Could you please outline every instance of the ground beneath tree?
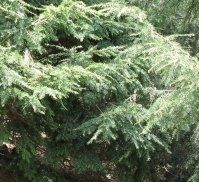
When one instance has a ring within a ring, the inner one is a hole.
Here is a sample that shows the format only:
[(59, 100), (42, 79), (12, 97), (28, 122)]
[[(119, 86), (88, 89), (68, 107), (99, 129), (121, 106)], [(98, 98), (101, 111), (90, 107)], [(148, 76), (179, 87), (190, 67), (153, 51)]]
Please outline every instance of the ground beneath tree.
[(14, 172), (8, 169), (10, 165), (11, 161), (12, 163), (13, 161), (14, 156), (12, 150), (6, 145), (1, 145), (0, 148), (0, 182), (27, 182), (23, 179), (22, 175), (18, 174), (19, 173), (14, 173)]
[(25, 182), (25, 180), (18, 174), (16, 174), (11, 171), (5, 168), (8, 166), (8, 162), (3, 158), (5, 157), (0, 156), (0, 182)]
[[(0, 182), (26, 182), (28, 181), (24, 179), (23, 175), (18, 172), (13, 172), (9, 167), (11, 163), (13, 163), (12, 164), (16, 162), (16, 156), (15, 149), (11, 147), (9, 146), (11, 145), (1, 145), (0, 148)], [(118, 182), (118, 179), (112, 177), (111, 172), (111, 170), (109, 175), (107, 176), (103, 176), (97, 173), (87, 173), (83, 175), (78, 174), (71, 172), (70, 172), (66, 169), (63, 168), (62, 171), (57, 172), (57, 174), (59, 174), (65, 178), (63, 178), (64, 182), (66, 180), (69, 182), (94, 182), (92, 181), (99, 182)]]
[(17, 176), (19, 175), (14, 174), (11, 172), (6, 170), (0, 169), (0, 182), (25, 182), (22, 178), (22, 177)]

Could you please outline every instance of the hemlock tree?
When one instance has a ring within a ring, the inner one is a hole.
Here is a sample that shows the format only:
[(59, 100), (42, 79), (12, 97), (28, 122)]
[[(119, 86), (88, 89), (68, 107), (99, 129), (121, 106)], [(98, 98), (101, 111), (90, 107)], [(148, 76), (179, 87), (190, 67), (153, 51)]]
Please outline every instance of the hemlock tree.
[[(58, 1), (40, 2), (48, 6), (39, 6), (39, 2), (34, 0), (27, 2), (20, 0), (2, 0), (0, 8), (1, 12), (0, 17), (1, 26), (0, 39), (1, 58), (0, 67), (1, 83), (0, 88), (1, 114), (0, 141), (13, 144), (16, 148), (17, 159), (13, 162), (29, 181), (57, 181), (66, 180), (64, 174), (75, 176), (75, 180), (81, 180), (83, 175), (89, 180), (99, 177), (101, 181), (109, 178), (114, 181), (147, 181), (164, 180), (160, 172), (164, 167), (164, 160), (170, 153), (169, 146), (173, 138), (177, 137), (181, 131), (188, 131), (189, 127), (197, 125), (199, 100), (198, 91), (199, 84), (198, 79), (199, 71), (197, 59), (191, 56), (181, 48), (179, 44), (173, 41), (173, 37), (164, 37), (157, 33), (154, 28), (147, 20), (145, 13), (137, 7), (116, 1), (89, 5), (82, 1), (66, 0), (62, 2)], [(197, 181), (197, 174), (190, 178)], [(197, 141), (197, 129), (196, 136), (192, 141)]]
[(150, 0), (152, 1), (145, 0), (141, 1), (137, 0), (122, 0), (139, 7), (147, 12), (148, 18), (151, 23), (155, 26), (158, 31), (166, 35), (170, 35), (175, 34), (176, 40), (182, 45), (184, 49), (188, 50), (192, 55), (198, 57), (199, 43), (199, 30), (198, 26), (199, 22), (199, 1), (195, 0), (180, 0), (182, 1), (174, 0)]

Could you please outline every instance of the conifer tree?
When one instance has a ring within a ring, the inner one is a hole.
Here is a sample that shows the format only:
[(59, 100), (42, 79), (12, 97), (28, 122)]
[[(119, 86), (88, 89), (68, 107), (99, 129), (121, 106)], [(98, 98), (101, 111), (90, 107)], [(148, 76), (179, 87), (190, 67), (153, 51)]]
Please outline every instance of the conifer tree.
[[(110, 175), (113, 180), (126, 181), (150, 181), (161, 180), (158, 170), (164, 167), (161, 163), (161, 157), (171, 154), (169, 144), (183, 131), (188, 131), (191, 126), (197, 125), (199, 101), (198, 82), (199, 69), (198, 61), (173, 40), (173, 36), (161, 36), (149, 22), (145, 13), (137, 7), (123, 2), (113, 1), (102, 3), (94, 3), (72, 0), (41, 2), (41, 7), (39, 1), (3, 0), (0, 7), (0, 51), (0, 76), (1, 81), (0, 90), (0, 133), (0, 143), (11, 143), (16, 149), (16, 157), (14, 164), (29, 181), (57, 181), (66, 180), (63, 175), (74, 176), (77, 181), (83, 176), (90, 178), (99, 176), (101, 180)], [(191, 179), (197, 179), (196, 174)], [(60, 170), (67, 171), (60, 174)], [(197, 137), (197, 128), (195, 132)]]

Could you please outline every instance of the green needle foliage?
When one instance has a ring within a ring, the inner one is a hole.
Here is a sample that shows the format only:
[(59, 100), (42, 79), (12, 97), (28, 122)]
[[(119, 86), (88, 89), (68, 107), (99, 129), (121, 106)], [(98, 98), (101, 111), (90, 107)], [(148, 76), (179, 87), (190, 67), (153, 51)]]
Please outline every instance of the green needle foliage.
[[(101, 180), (109, 177), (121, 181), (154, 181), (163, 180), (158, 171), (164, 167), (161, 160), (171, 154), (170, 145), (173, 139), (178, 137), (181, 132), (187, 132), (197, 124), (199, 103), (199, 84), (198, 80), (199, 72), (199, 67), (197, 59), (191, 56), (177, 43), (173, 41), (173, 36), (165, 37), (156, 32), (155, 28), (149, 23), (144, 12), (137, 7), (132, 5), (114, 1), (103, 3), (68, 0), (62, 1), (44, 1), (2, 0), (0, 8), (0, 80), (0, 120), (0, 142), (14, 144), (16, 151), (16, 158), (14, 163), (29, 181), (57, 181), (66, 180), (63, 174), (77, 176), (77, 181), (82, 176), (100, 176)], [(198, 162), (195, 162), (196, 173), (189, 179), (197, 181)], [(197, 139), (197, 128), (192, 140)]]
[(180, 0), (182, 1), (176, 0), (154, 0), (148, 1), (126, 0), (127, 3), (133, 4), (147, 11), (149, 21), (153, 23), (159, 32), (160, 32), (167, 35), (176, 34), (176, 40), (181, 43), (185, 49), (186, 49), (193, 55), (197, 57), (198, 57), (199, 43), (199, 2), (198, 0)]

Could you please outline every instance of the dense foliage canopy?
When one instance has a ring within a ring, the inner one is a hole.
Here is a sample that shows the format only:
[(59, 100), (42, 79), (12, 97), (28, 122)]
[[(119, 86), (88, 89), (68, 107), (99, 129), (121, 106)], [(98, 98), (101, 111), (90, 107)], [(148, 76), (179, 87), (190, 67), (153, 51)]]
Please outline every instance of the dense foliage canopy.
[[(8, 168), (22, 173), (26, 180), (33, 181), (100, 181), (164, 181), (199, 180), (199, 157), (198, 153), (199, 127), (197, 122), (199, 117), (199, 90), (198, 33), (199, 19), (198, 12), (199, 4), (197, 0), (169, 1), (152, 0), (153, 7), (146, 1), (128, 1), (116, 0), (112, 1), (94, 0), (81, 1), (73, 0), (27, 0), (1, 0), (0, 9), (0, 134), (0, 146), (13, 146), (12, 155)], [(185, 33), (190, 35), (180, 36)]]

